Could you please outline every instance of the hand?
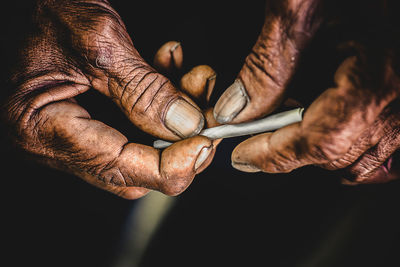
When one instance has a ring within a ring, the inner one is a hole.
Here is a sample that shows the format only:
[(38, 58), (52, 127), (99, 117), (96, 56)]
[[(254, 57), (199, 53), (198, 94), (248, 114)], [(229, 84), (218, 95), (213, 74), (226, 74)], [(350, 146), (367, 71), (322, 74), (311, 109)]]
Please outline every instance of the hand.
[[(176, 195), (184, 191), (190, 184), (195, 176), (210, 164), (215, 151), (214, 143), (205, 137), (198, 136), (181, 141), (162, 151), (140, 144), (129, 142), (123, 134), (99, 121), (92, 119), (88, 112), (75, 101), (74, 97), (89, 90), (97, 90), (114, 101), (131, 121), (142, 130), (159, 138), (175, 141), (196, 135), (204, 126), (206, 122), (199, 108), (187, 95), (175, 88), (171, 82), (146, 63), (135, 49), (123, 23), (116, 11), (112, 9), (108, 2), (99, 0), (61, 1), (38, 1), (32, 23), (32, 30), (21, 48), (11, 83), (15, 90), (6, 102), (2, 115), (10, 130), (14, 142), (34, 159), (49, 166), (75, 174), (90, 183), (127, 199), (133, 199), (143, 196), (150, 190), (157, 190), (169, 195)], [(178, 42), (170, 42), (161, 48), (155, 58), (155, 65), (162, 71), (172, 71), (182, 65), (182, 49)], [(202, 66), (195, 74), (186, 74), (197, 88), (197, 97), (212, 89), (212, 80), (216, 77), (211, 68)], [(193, 85), (183, 81), (181, 86), (188, 87), (189, 94)]]
[[(241, 171), (252, 172), (262, 171), (271, 173), (288, 172), (300, 167), (313, 164), (331, 170), (338, 170), (348, 184), (382, 182), (397, 178), (399, 174), (393, 169), (391, 156), (400, 146), (400, 131), (399, 94), (398, 49), (395, 44), (395, 33), (388, 17), (392, 6), (382, 6), (379, 0), (365, 8), (367, 15), (375, 14), (373, 20), (382, 24), (364, 26), (363, 30), (370, 35), (360, 40), (347, 40), (346, 45), (351, 46), (355, 52), (343, 61), (337, 70), (334, 78), (335, 86), (324, 91), (306, 110), (303, 121), (280, 129), (273, 133), (266, 133), (251, 138), (238, 145), (232, 153), (232, 165)], [(246, 59), (235, 83), (225, 91), (216, 104), (214, 112), (217, 121), (221, 123), (237, 123), (263, 117), (278, 107), (288, 95), (287, 86), (296, 71), (300, 57), (317, 30), (327, 21), (323, 14), (327, 14), (325, 2), (316, 0), (289, 1), (268, 1), (266, 19), (261, 33), (253, 49)]]

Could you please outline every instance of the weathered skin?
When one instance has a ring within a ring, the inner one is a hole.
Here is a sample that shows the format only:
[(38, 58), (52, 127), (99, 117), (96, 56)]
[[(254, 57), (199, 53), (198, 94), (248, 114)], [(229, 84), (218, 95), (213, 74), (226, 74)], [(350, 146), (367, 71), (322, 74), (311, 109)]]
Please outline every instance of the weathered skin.
[[(157, 190), (169, 195), (177, 195), (184, 191), (191, 183), (195, 175), (208, 166), (215, 152), (215, 147), (211, 141), (204, 137), (194, 137), (178, 142), (162, 152), (151, 147), (135, 143), (130, 143), (123, 134), (99, 121), (92, 119), (89, 113), (75, 101), (74, 97), (89, 90), (97, 90), (114, 101), (134, 124), (148, 133), (167, 140), (178, 140), (182, 137), (166, 126), (174, 124), (175, 117), (167, 114), (169, 109), (179, 98), (180, 103), (186, 101), (184, 106), (195, 120), (187, 122), (188, 128), (180, 133), (186, 137), (197, 134), (205, 123), (200, 110), (192, 100), (173, 86), (171, 82), (146, 63), (135, 49), (120, 17), (107, 1), (94, 0), (78, 1), (67, 0), (49, 1), (38, 1), (33, 19), (34, 31), (30, 33), (20, 51), (14, 75), (10, 81), (16, 90), (7, 101), (1, 116), (12, 131), (13, 141), (28, 154), (36, 160), (49, 166), (72, 173), (92, 184), (128, 199), (133, 199), (143, 196), (150, 190)], [(180, 54), (176, 60), (171, 61), (171, 52), (164, 47), (156, 54), (155, 65), (169, 69), (181, 66), (182, 50), (180, 46), (175, 52)]]
[[(355, 52), (342, 62), (338, 68), (334, 78), (335, 86), (326, 90), (307, 108), (302, 122), (281, 129), (273, 133), (262, 134), (251, 138), (238, 145), (232, 153), (232, 163), (235, 168), (249, 172), (262, 171), (271, 173), (288, 172), (306, 165), (317, 165), (330, 170), (341, 170), (341, 174), (348, 184), (384, 182), (398, 177), (391, 163), (391, 155), (400, 147), (399, 126), (400, 122), (399, 103), (399, 87), (400, 83), (398, 69), (398, 49), (395, 44), (397, 33), (390, 16), (394, 1), (368, 1), (367, 5), (360, 1), (366, 14), (374, 15), (375, 26), (379, 31), (365, 29), (377, 36), (365, 36), (364, 42), (348, 40), (344, 45), (352, 47)], [(239, 101), (236, 94), (224, 94), (217, 103), (214, 114), (221, 123), (237, 123), (251, 120), (264, 116), (272, 111), (282, 103), (287, 93), (287, 86), (294, 74), (303, 50), (312, 40), (313, 36), (324, 20), (324, 5), (330, 1), (316, 0), (297, 0), (275, 1), (268, 1), (265, 24), (255, 46), (246, 59), (243, 67), (238, 76), (248, 96), (248, 100)], [(231, 105), (226, 99), (236, 97), (235, 101), (244, 107)], [(229, 117), (229, 110), (233, 110), (233, 117)]]

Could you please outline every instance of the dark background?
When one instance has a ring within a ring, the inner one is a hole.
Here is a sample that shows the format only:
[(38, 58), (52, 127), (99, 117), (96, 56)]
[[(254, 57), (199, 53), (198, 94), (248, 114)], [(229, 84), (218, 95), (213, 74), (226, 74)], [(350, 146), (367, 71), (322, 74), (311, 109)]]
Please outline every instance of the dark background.
[[(145, 255), (142, 266), (246, 266), (400, 266), (399, 249), (399, 225), (400, 183), (396, 181), (387, 184), (352, 187), (342, 186), (334, 173), (311, 167), (302, 168), (289, 174), (247, 174), (234, 170), (230, 165), (230, 152), (243, 137), (223, 141), (211, 166), (197, 177), (189, 189), (181, 195), (152, 241)], [(75, 177), (34, 164), (15, 154), (13, 149), (3, 142), (2, 156), (2, 208), (4, 260), (9, 257), (12, 261), (5, 266), (20, 266), (27, 263), (40, 266), (109, 266), (119, 251), (124, 236), (126, 219), (136, 202), (121, 199), (89, 185)], [(136, 3), (125, 1), (110, 1), (125, 22), (137, 49), (148, 62), (152, 62), (153, 55), (162, 44), (170, 40), (181, 41), (184, 53), (184, 72), (199, 64), (209, 64), (218, 74), (213, 101), (232, 83), (250, 49), (256, 40), (264, 19), (264, 1), (231, 1), (218, 4), (214, 1), (179, 2), (175, 1), (143, 1)], [(339, 27), (318, 34), (315, 42), (305, 54), (298, 73), (290, 86), (293, 95), (305, 103), (331, 84), (333, 71), (344, 55), (336, 53), (335, 46), (341, 39), (358, 34), (349, 27)], [(130, 141), (150, 144), (153, 139), (135, 129), (109, 100), (93, 92), (88, 92), (77, 99), (87, 108), (93, 117), (115, 127), (129, 137)], [(3, 27), (2, 41), (3, 75), (5, 76), (13, 57), (12, 50), (27, 22), (30, 1), (18, 1), (2, 9)]]

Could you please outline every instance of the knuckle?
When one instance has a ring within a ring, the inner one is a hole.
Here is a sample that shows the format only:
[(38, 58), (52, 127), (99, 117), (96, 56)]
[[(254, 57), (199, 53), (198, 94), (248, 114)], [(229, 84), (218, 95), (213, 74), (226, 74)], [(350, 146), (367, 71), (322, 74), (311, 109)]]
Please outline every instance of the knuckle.
[[(278, 75), (277, 76), (277, 70), (274, 67), (274, 65), (280, 65), (275, 62), (279, 60), (275, 59), (275, 56), (270, 53), (260, 53), (252, 50), (250, 54), (246, 57), (245, 62), (245, 66), (249, 69), (251, 73), (257, 74), (262, 76), (269, 82), (269, 86), (274, 86), (278, 88), (283, 88), (283, 83), (284, 78)], [(278, 71), (278, 73), (285, 73)]]
[(106, 168), (108, 167), (101, 169), (98, 175), (99, 179), (100, 180), (104, 182), (106, 184), (108, 184), (121, 187), (123, 186), (127, 186), (126, 179), (127, 181), (127, 177), (123, 175), (118, 167)]
[(311, 157), (319, 162), (328, 162), (337, 160), (344, 156), (347, 152), (351, 146), (351, 142), (349, 140), (340, 138), (333, 134), (327, 134), (324, 136), (319, 138), (315, 138), (315, 136), (309, 136), (306, 141), (307, 147), (307, 152)]
[(46, 132), (44, 131), (45, 127), (49, 120), (49, 118), (44, 114), (40, 114), (35, 113), (31, 114), (27, 114), (26, 110), (21, 113), (20, 119), (18, 119), (6, 122), (11, 130), (10, 137), (13, 143), (23, 150), (34, 154), (38, 154), (42, 149), (41, 142), (46, 139)]
[[(131, 40), (126, 31), (125, 27), (117, 13), (109, 9), (95, 5), (91, 14), (82, 15), (86, 18), (83, 23), (80, 19), (74, 21), (77, 26), (72, 29), (74, 34), (73, 37), (79, 41), (74, 45), (78, 45), (78, 49), (86, 52), (86, 58), (92, 66), (100, 69), (107, 70), (118, 69), (119, 66), (113, 66), (128, 53), (133, 53), (133, 49), (131, 47)], [(90, 24), (86, 22), (90, 20)]]
[(122, 147), (120, 151), (115, 151), (113, 154), (109, 155), (110, 159), (106, 160), (96, 157), (92, 158), (90, 165), (94, 167), (93, 171), (95, 172), (98, 179), (104, 182), (104, 183), (123, 188), (127, 188), (135, 185), (135, 181), (131, 174), (122, 167), (119, 161), (121, 155), (124, 148)]
[(165, 176), (165, 177), (160, 185), (160, 191), (165, 194), (171, 196), (176, 196), (184, 192), (186, 189), (190, 184), (192, 180), (192, 177), (169, 177)]
[(296, 165), (297, 167), (298, 162), (295, 158), (291, 153), (279, 152), (277, 150), (273, 158), (268, 158), (268, 160), (264, 160), (261, 166), (262, 171), (270, 173), (285, 173), (289, 172), (295, 168)]
[(338, 160), (331, 161), (327, 163), (319, 165), (321, 167), (328, 170), (335, 170), (342, 169), (350, 165), (354, 162), (354, 159), (350, 159), (346, 153), (345, 157), (337, 159)]
[(133, 113), (140, 114), (145, 114), (152, 105), (154, 101), (158, 94), (163, 93), (163, 90), (169, 81), (164, 77), (158, 74), (153, 71), (147, 71), (139, 73), (133, 78), (129, 84), (125, 85), (123, 89), (126, 93), (122, 94), (127, 94), (125, 98), (123, 97), (120, 99), (123, 101), (126, 99), (126, 109), (131, 116)]

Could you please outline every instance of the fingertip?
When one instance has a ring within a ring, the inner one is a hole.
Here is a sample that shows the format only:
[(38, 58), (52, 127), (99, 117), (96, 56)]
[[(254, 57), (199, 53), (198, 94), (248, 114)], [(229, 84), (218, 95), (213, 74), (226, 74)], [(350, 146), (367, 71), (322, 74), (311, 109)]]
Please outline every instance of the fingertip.
[(259, 135), (250, 138), (242, 142), (234, 148), (231, 156), (232, 166), (237, 169), (242, 171), (249, 172), (257, 172), (262, 170), (263, 163), (265, 160), (265, 155), (267, 152), (266, 146), (268, 141), (270, 137), (270, 133), (267, 133)]
[(192, 97), (196, 99), (200, 99), (204, 97), (208, 101), (214, 88), (216, 79), (216, 74), (214, 70), (210, 66), (206, 65), (199, 65), (192, 69), (181, 78), (180, 85), (181, 89)]
[(195, 175), (205, 169), (210, 163), (214, 154), (214, 147), (211, 140), (203, 136), (196, 136), (175, 143), (164, 150), (161, 155), (161, 161), (160, 165), (161, 179), (160, 183), (162, 186), (161, 191), (166, 194), (171, 195), (177, 195), (183, 192), (191, 183)]
[(182, 139), (197, 135), (203, 129), (205, 124), (205, 120), (203, 114), (194, 106), (182, 98), (177, 98), (179, 99), (173, 101), (168, 107), (164, 119), (164, 123), (167, 128)]
[[(212, 141), (206, 137), (202, 136), (197, 136), (179, 141), (173, 144), (162, 152), (162, 157), (167, 157), (173, 158), (175, 162), (183, 167), (190, 165), (192, 170), (194, 171), (200, 167), (204, 162), (210, 154), (214, 147)], [(173, 161), (169, 161), (168, 164), (172, 162)], [(183, 164), (187, 162), (187, 165)]]
[(181, 68), (183, 64), (183, 52), (182, 47), (180, 42), (174, 41), (169, 41), (159, 48), (155, 55), (154, 60), (154, 66), (159, 72), (166, 73), (170, 73)]

